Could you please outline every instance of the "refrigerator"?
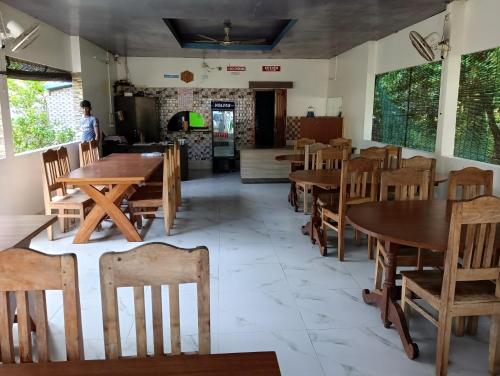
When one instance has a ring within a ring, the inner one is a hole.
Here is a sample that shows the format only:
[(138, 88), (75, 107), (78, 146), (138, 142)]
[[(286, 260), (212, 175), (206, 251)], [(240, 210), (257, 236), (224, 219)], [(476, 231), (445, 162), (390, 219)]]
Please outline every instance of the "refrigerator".
[(157, 98), (149, 97), (139, 97), (115, 96), (115, 121), (117, 134), (126, 138), (129, 144), (159, 142), (160, 140), (160, 130)]
[(230, 101), (212, 101), (211, 105), (212, 111), (212, 146), (213, 168), (213, 172), (218, 172), (235, 171), (235, 135), (234, 131), (235, 117), (235, 103)]

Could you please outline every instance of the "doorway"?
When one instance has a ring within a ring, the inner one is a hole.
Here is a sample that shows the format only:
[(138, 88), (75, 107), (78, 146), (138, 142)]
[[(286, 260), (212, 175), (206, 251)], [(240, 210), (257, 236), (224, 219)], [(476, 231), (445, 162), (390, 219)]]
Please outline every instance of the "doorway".
[(274, 137), (275, 115), (275, 94), (274, 90), (260, 90), (255, 92), (255, 148), (270, 148), (274, 146)]

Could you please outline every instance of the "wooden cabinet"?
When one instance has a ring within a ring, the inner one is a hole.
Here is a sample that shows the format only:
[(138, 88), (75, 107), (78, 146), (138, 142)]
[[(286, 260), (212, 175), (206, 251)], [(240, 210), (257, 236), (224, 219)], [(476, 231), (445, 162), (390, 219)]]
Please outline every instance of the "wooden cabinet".
[(300, 117), (300, 138), (309, 138), (313, 139), (317, 142), (328, 144), (331, 139), (343, 137), (343, 118), (339, 117), (333, 117), (326, 116), (322, 117)]

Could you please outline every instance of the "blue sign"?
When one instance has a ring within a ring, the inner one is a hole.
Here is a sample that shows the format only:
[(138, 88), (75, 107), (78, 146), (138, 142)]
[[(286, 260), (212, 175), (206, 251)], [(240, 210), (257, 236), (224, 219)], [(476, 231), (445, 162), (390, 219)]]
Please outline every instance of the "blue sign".
[(170, 74), (166, 73), (165, 75), (164, 73), (164, 78), (171, 79), (177, 79), (179, 78), (179, 74)]
[(223, 101), (213, 101), (212, 100), (211, 105), (212, 110), (234, 110), (235, 108), (235, 102)]

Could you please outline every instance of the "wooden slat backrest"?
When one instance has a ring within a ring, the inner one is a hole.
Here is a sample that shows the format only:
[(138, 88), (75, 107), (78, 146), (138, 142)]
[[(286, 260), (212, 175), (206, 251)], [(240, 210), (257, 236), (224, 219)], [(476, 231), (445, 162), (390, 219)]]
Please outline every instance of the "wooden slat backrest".
[(373, 159), (379, 161), (379, 168), (382, 169), (386, 168), (387, 158), (388, 160), (388, 151), (386, 148), (382, 147), (369, 147), (371, 148), (361, 149), (360, 152), (360, 156), (364, 158), (371, 159)]
[(94, 140), (89, 142), (83, 142), (79, 144), (79, 148), (80, 166), (81, 167), (91, 164), (99, 159), (99, 155), (98, 142)]
[(176, 183), (174, 174), (175, 164), (175, 151), (170, 147), (165, 154), (164, 152), (163, 173), (162, 196), (162, 206), (164, 214), (164, 222), (166, 233), (170, 235), (170, 230), (174, 219), (176, 208)]
[(429, 158), (422, 156), (416, 156), (406, 159), (401, 159), (401, 167), (404, 168), (408, 167), (409, 168), (424, 170), (430, 170), (429, 191), (429, 198), (432, 199), (434, 190), (434, 184), (436, 173), (436, 158)]
[[(67, 360), (84, 360), (84, 354), (80, 312), (80, 305), (78, 283), (77, 263), (75, 254), (53, 255), (47, 255), (33, 250), (20, 248), (11, 248), (0, 253), (0, 346), (3, 363), (11, 363), (15, 361), (14, 354), (11, 315), (12, 303), (11, 294), (15, 294), (15, 300), (17, 308), (19, 347), (19, 356), (20, 362), (33, 362), (33, 355), (30, 316), (34, 318), (36, 329), (36, 352), (38, 362), (46, 362), (50, 360), (48, 341), (48, 327), (45, 294), (45, 290), (62, 290)], [(31, 306), (28, 302), (28, 296), (35, 303)], [(34, 312), (29, 311), (34, 306)]]
[[(496, 291), (499, 292), (499, 283), (500, 269), (495, 254), (496, 248), (495, 241), (497, 225), (500, 221), (500, 198), (493, 196), (484, 196), (468, 201), (453, 202), (448, 242), (448, 248), (446, 254), (442, 291), (442, 299), (448, 302), (453, 301), (456, 282), (463, 281), (495, 280), (497, 286)], [(463, 248), (463, 262), (459, 263), (460, 254)], [(461, 246), (463, 237), (465, 237), (465, 249)]]
[(361, 158), (357, 158), (343, 162), (341, 176), (341, 185), (340, 206), (341, 210), (346, 208), (347, 204), (351, 204), (376, 201), (377, 197), (377, 186), (378, 164), (376, 160)]
[(136, 336), (138, 356), (146, 356), (146, 336), (144, 320), (144, 286), (151, 286), (152, 290), (154, 354), (158, 356), (163, 355), (163, 332), (161, 304), (161, 285), (168, 285), (169, 291), (171, 342), (172, 354), (181, 354), (179, 303), (179, 285), (187, 283), (197, 283), (199, 353), (204, 354), (210, 353), (210, 305), (209, 282), (209, 256), (207, 247), (200, 247), (193, 249), (184, 249), (161, 243), (150, 243), (138, 247), (126, 252), (117, 253), (113, 252), (103, 254), (100, 259), (101, 290), (103, 313), (105, 352), (107, 359), (114, 359), (121, 356), (121, 346), (119, 324), (117, 294), (117, 287), (134, 287), (136, 330)]
[(57, 150), (57, 152), (61, 175), (65, 175), (71, 172), (71, 168), (70, 163), (68, 152), (66, 147), (62, 146)]
[(304, 150), (305, 155), (304, 162), (304, 170), (306, 170), (315, 169), (316, 165), (316, 156), (318, 151), (329, 147), (328, 145), (321, 143), (312, 143), (314, 144), (305, 145)]
[(352, 149), (352, 140), (347, 138), (335, 138), (337, 139), (333, 139), (329, 140), (329, 145), (334, 146), (342, 146), (350, 150)]
[(402, 147), (391, 145), (386, 145), (385, 148), (387, 151), (387, 157), (386, 164), (385, 168), (390, 169), (397, 169), (401, 167), (402, 155)]
[(63, 175), (61, 172), (61, 167), (59, 162), (58, 153), (56, 150), (50, 149), (42, 153), (43, 172), (44, 174), (43, 179), (43, 183), (44, 189), (49, 200), (53, 192), (55, 192), (59, 195), (65, 195), (65, 188), (63, 183), (57, 182), (57, 178)]
[(304, 138), (300, 138), (296, 140), (294, 144), (294, 151), (304, 151), (305, 145), (307, 145), (315, 143), (315, 141), (314, 139)]
[(349, 157), (348, 153), (346, 149), (341, 150), (331, 147), (319, 150), (316, 155), (316, 169), (321, 170), (325, 169), (328, 170), (336, 169), (340, 169), (343, 161), (347, 160)]
[(389, 188), (394, 186), (395, 190), (394, 200), (398, 201), (413, 200), (427, 200), (429, 197), (429, 188), (430, 172), (427, 170), (421, 170), (410, 168), (403, 168), (395, 170), (390, 170), (382, 171), (380, 182), (380, 201), (387, 201), (389, 197)]
[(469, 167), (456, 171), (450, 171), (448, 182), (448, 200), (469, 200), (482, 195), (492, 195), (493, 183), (493, 170), (484, 170), (473, 167)]

